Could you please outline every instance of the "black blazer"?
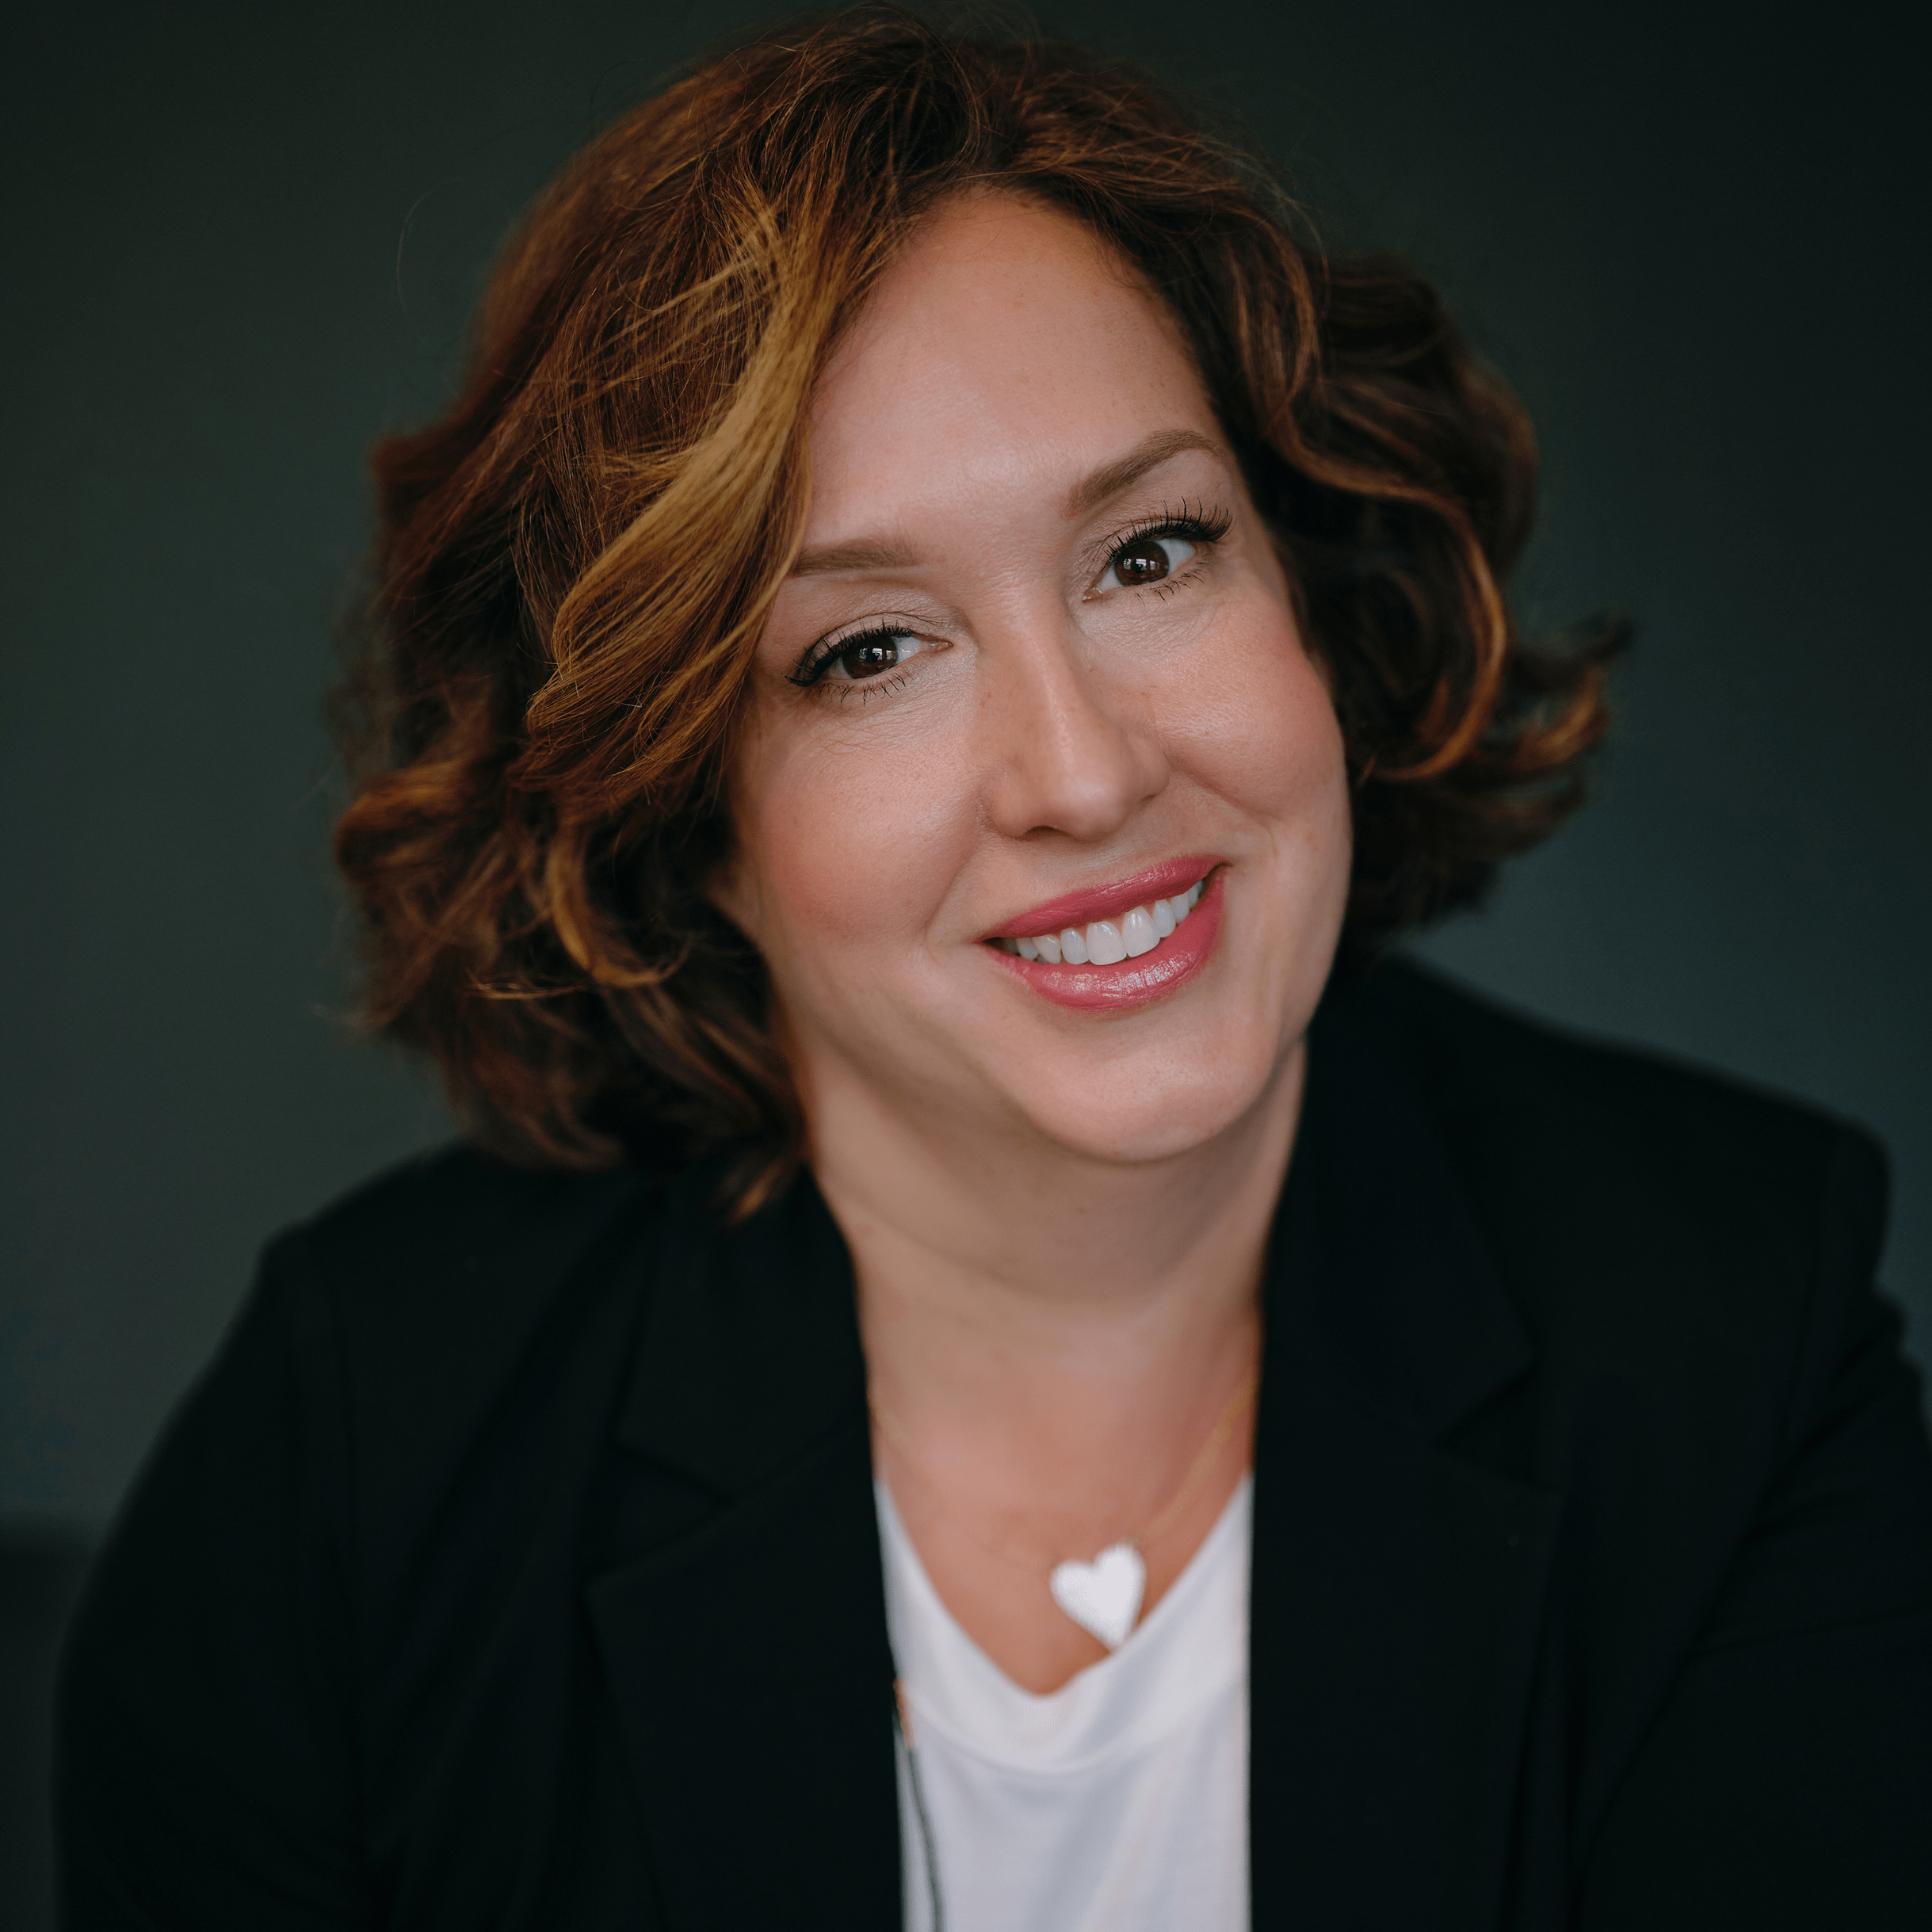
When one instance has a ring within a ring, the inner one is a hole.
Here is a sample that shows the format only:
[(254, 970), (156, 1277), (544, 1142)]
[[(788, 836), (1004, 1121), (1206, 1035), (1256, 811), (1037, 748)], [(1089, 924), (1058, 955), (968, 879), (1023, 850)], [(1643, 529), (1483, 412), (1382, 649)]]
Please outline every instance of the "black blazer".
[[(1925, 1932), (1932, 1924), (1932, 1460), (1894, 1315), (1871, 1292), (1884, 1181), (1872, 1142), (1811, 1112), (1510, 1019), (1411, 969), (1390, 968), (1326, 1006), (1313, 1031), (1305, 1116), (1270, 1254), (1253, 1518), (1251, 1801), (1254, 1924), (1270, 1932)], [(735, 1232), (711, 1224), (699, 1182), (527, 1174), (456, 1151), (395, 1173), (277, 1242), (221, 1357), (166, 1436), (97, 1570), (67, 1657), (59, 1776), (67, 1920), (74, 1932), (267, 1932), (378, 1925), (419, 1932), (629, 1932), (895, 1927), (901, 1906), (890, 1681), (860, 1352), (843, 1243), (808, 1182)]]

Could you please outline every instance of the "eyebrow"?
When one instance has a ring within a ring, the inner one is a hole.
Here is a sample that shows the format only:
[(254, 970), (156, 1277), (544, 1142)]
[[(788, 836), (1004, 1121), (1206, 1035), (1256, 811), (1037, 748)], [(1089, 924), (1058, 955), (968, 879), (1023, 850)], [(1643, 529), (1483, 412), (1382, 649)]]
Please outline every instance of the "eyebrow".
[(1088, 514), (1177, 455), (1192, 450), (1217, 456), (1222, 452), (1212, 440), (1193, 430), (1178, 429), (1152, 433), (1125, 456), (1090, 473), (1068, 493), (1068, 515), (1075, 519)]
[[(1094, 471), (1073, 487), (1067, 499), (1069, 517), (1075, 519), (1086, 515), (1139, 481), (1143, 476), (1179, 454), (1192, 450), (1217, 456), (1222, 453), (1216, 443), (1194, 430), (1179, 429), (1153, 433), (1126, 455)], [(888, 538), (833, 544), (802, 551), (790, 572), (793, 578), (913, 568), (918, 561), (915, 551), (904, 540)]]
[(849, 572), (880, 571), (912, 567), (918, 561), (915, 552), (903, 540), (860, 541), (802, 550), (790, 574), (796, 578)]

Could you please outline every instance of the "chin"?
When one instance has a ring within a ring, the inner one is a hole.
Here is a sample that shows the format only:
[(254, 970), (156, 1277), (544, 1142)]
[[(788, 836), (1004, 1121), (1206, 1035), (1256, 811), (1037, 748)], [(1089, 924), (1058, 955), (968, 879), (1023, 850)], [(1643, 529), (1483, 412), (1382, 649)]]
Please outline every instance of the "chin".
[(1131, 1166), (1151, 1164), (1185, 1156), (1241, 1124), (1273, 1090), (1298, 1041), (1298, 1032), (1289, 1038), (1244, 1042), (1175, 1062), (1166, 1056), (1126, 1055), (1098, 1067), (1073, 1068), (1046, 1083), (1037, 1063), (1030, 1078), (1011, 1089), (1018, 1109), (1037, 1133), (1063, 1150), (1094, 1160)]

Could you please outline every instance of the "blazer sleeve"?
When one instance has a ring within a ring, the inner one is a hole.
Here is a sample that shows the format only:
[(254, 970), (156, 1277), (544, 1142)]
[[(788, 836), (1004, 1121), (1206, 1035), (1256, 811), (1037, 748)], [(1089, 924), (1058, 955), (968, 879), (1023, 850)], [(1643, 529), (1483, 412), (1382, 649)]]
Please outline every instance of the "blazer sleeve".
[(1734, 1926), (1770, 1932), (1922, 1932), (1932, 1925), (1932, 1468), (1918, 1375), (1900, 1353), (1900, 1318), (1872, 1285), (1884, 1216), (1884, 1156), (1865, 1136), (1842, 1132), (1824, 1187), (1815, 1291), (1788, 1410), (1785, 1457), (1674, 1687), (1587, 1851), (1579, 1922), (1584, 1932), (1705, 1932)]
[(332, 1932), (379, 1922), (360, 1858), (351, 1696), (351, 1621), (346, 1590), (346, 1438), (328, 1301), (299, 1234), (270, 1248), (254, 1289), (211, 1370), (164, 1436), (96, 1567), (70, 1636), (62, 1674), (56, 1780), (63, 1926), (73, 1932)]

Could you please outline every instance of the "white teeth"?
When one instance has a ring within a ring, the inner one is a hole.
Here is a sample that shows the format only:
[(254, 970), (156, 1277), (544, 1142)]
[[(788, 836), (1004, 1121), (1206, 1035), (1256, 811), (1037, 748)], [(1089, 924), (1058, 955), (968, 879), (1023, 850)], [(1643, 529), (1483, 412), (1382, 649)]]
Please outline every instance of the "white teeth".
[(1071, 964), (1109, 964), (1149, 952), (1174, 932), (1198, 903), (1206, 884), (1205, 879), (1183, 892), (1132, 908), (1118, 922), (1099, 920), (1082, 929), (1069, 927), (1056, 934), (1048, 933), (1018, 939), (1003, 937), (994, 942), (1002, 949), (1029, 960)]

